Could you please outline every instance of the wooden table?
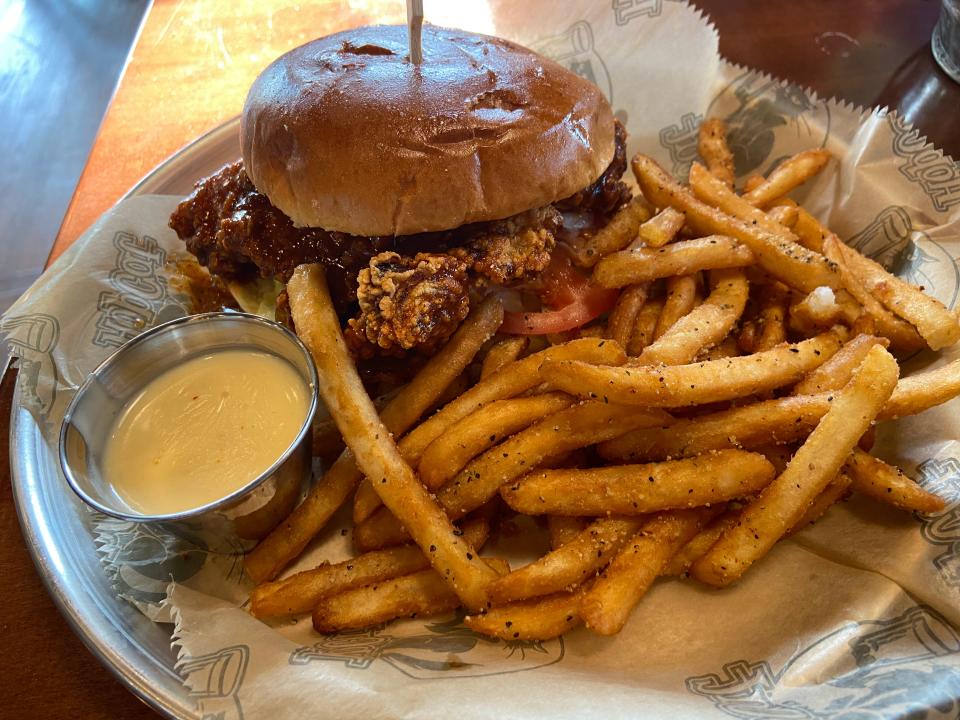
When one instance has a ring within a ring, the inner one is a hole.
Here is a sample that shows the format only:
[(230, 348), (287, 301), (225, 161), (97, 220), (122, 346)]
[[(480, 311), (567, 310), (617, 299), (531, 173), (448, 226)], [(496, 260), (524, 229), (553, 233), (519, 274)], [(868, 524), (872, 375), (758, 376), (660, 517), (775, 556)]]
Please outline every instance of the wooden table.
[[(144, 174), (178, 148), (201, 133), (238, 114), (248, 86), (260, 69), (274, 57), (312, 37), (370, 21), (401, 22), (403, 7), (398, 0), (367, 2), (368, 13), (352, 9), (345, 0), (239, 3), (228, 0), (155, 0), (52, 250), (53, 259)], [(860, 0), (840, 3), (829, 0), (795, 0), (789, 3), (742, 0), (699, 0), (720, 29), (721, 51), (726, 58), (814, 88), (823, 96), (835, 96), (863, 105), (886, 105), (897, 109), (949, 154), (960, 158), (960, 89), (936, 67), (929, 53), (929, 39), (939, 5), (931, 0)], [(0, 717), (156, 718), (104, 669), (74, 636), (49, 599), (23, 545), (12, 501), (5, 444), (1, 443), (0, 471), (6, 475), (0, 481), (0, 575), (5, 579), (0, 606)], [(11, 382), (7, 379), (0, 394), (0, 437), (7, 437)]]

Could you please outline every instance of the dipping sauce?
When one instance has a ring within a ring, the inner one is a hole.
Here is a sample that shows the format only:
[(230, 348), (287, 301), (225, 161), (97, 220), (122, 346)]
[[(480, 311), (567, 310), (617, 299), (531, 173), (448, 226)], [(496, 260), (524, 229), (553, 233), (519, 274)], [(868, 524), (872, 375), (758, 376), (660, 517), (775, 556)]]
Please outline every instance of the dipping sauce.
[(310, 391), (300, 375), (287, 361), (265, 352), (242, 350), (224, 350), (193, 358), (155, 378), (129, 402), (115, 422), (105, 445), (102, 465), (104, 478), (131, 509), (144, 514), (169, 514), (197, 508), (232, 494), (271, 467), (295, 440), (309, 411)]

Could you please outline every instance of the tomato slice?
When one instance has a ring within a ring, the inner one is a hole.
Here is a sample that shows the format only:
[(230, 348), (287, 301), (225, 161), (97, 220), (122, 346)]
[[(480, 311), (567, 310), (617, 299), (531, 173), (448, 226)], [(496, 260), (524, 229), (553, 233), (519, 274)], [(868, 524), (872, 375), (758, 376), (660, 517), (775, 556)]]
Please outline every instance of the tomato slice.
[(595, 286), (588, 278), (573, 267), (567, 254), (557, 251), (551, 263), (541, 276), (541, 296), (544, 304), (555, 309), (538, 312), (506, 312), (500, 331), (508, 334), (535, 335), (564, 332), (584, 325), (612, 308), (619, 294), (617, 290)]

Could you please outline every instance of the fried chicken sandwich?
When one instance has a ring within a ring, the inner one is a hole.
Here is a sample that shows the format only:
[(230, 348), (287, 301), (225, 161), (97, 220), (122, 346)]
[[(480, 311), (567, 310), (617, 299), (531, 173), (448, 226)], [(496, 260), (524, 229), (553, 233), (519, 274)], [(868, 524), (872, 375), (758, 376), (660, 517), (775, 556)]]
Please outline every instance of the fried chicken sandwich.
[[(541, 288), (544, 274), (570, 278), (556, 267), (565, 236), (602, 224), (631, 196), (621, 177), (626, 167), (625, 132), (598, 88), (560, 65), (514, 43), (492, 37), (428, 26), (423, 31), (423, 64), (414, 65), (409, 61), (405, 26), (360, 27), (316, 40), (281, 56), (261, 73), (250, 89), (243, 111), (241, 130), (242, 159), (200, 182), (173, 214), (170, 224), (209, 272), (233, 283), (271, 277), (283, 283), (300, 263), (322, 262), (352, 351), (359, 357), (433, 349), (451, 334), (479, 298), (500, 288)], [(565, 323), (526, 323), (527, 332), (554, 332)]]

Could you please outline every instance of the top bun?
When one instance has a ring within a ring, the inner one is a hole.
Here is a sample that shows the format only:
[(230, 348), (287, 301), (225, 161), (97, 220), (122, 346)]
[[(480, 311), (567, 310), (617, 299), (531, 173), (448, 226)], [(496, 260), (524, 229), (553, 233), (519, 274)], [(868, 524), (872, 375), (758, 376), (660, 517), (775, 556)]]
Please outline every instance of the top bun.
[(298, 225), (361, 235), (402, 235), (451, 229), (467, 223), (500, 219), (568, 197), (597, 180), (614, 156), (614, 121), (611, 108), (595, 85), (528, 49), (502, 39), (430, 26), (423, 27), (423, 65), (415, 66), (409, 61), (406, 26), (360, 27), (315, 40), (278, 58), (253, 82), (244, 107), (241, 133), (244, 167), (257, 188)]

